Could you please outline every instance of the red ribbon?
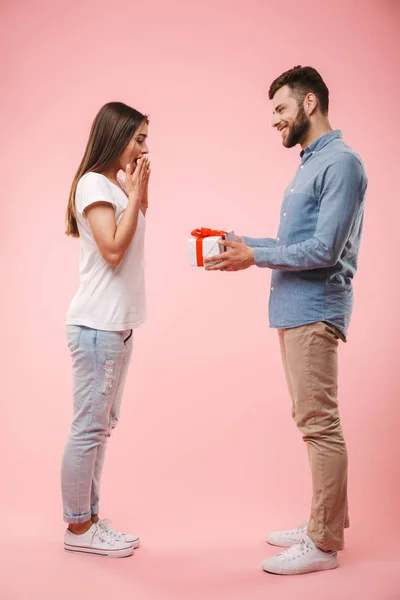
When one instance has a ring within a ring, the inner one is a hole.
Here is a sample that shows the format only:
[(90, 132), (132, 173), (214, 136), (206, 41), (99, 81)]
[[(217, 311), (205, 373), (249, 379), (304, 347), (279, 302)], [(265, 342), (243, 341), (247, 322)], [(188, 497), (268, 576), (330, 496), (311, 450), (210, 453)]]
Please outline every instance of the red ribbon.
[(196, 254), (197, 266), (204, 266), (203, 247), (203, 240), (208, 237), (217, 236), (222, 236), (224, 240), (226, 235), (228, 235), (228, 232), (220, 230), (214, 230), (206, 228), (202, 228), (200, 229), (196, 229), (190, 233), (191, 235), (196, 238)]

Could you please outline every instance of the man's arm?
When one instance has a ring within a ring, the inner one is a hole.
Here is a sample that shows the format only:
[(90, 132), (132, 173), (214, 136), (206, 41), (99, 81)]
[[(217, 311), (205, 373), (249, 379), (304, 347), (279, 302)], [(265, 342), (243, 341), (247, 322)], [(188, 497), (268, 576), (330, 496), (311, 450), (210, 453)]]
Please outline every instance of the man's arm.
[(343, 153), (338, 158), (326, 171), (324, 184), (320, 199), (320, 207), (315, 235), (307, 240), (288, 246), (264, 247), (255, 247), (254, 252), (254, 261), (257, 266), (280, 270), (296, 271), (316, 269), (336, 265), (342, 253), (362, 201), (365, 189), (365, 181), (363, 168), (356, 156), (349, 153)]
[(274, 248), (276, 245), (276, 239), (272, 238), (253, 238), (245, 236), (241, 236), (245, 244), (250, 247), (255, 248), (259, 247), (262, 248)]

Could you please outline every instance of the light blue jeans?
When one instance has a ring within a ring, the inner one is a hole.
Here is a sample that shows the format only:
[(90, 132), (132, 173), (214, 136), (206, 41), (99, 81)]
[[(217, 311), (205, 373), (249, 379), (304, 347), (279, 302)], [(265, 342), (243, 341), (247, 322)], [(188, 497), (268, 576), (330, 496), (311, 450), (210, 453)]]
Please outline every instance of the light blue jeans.
[(68, 523), (81, 523), (89, 520), (92, 514), (99, 514), (99, 505), (100, 482), (104, 461), (107, 441), (119, 418), (121, 401), (132, 353), (133, 336), (131, 330), (121, 331), (102, 331), (80, 326), (67, 326), (67, 340), (73, 363), (73, 420), (62, 463), (62, 493), (64, 512), (64, 520)]

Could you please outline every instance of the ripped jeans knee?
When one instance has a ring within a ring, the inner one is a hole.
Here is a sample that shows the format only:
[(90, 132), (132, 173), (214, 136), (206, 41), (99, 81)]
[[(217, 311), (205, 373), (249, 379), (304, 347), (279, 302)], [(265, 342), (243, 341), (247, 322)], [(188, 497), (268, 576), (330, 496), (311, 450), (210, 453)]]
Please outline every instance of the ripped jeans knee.
[(107, 393), (107, 391), (112, 389), (114, 378), (115, 380), (114, 371), (114, 367), (115, 365), (113, 360), (107, 360), (104, 365), (104, 381), (103, 394)]

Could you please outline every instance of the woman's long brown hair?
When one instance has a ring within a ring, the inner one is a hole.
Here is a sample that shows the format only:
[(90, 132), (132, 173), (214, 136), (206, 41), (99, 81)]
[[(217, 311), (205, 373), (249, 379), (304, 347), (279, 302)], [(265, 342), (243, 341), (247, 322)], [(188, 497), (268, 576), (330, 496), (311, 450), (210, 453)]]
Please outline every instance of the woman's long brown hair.
[(91, 129), (85, 152), (72, 184), (70, 192), (66, 215), (66, 234), (75, 237), (79, 237), (76, 214), (75, 201), (76, 190), (79, 179), (88, 172), (95, 172), (100, 173), (112, 167), (120, 156), (139, 126), (148, 121), (147, 116), (120, 102), (112, 102), (103, 106), (96, 116)]

